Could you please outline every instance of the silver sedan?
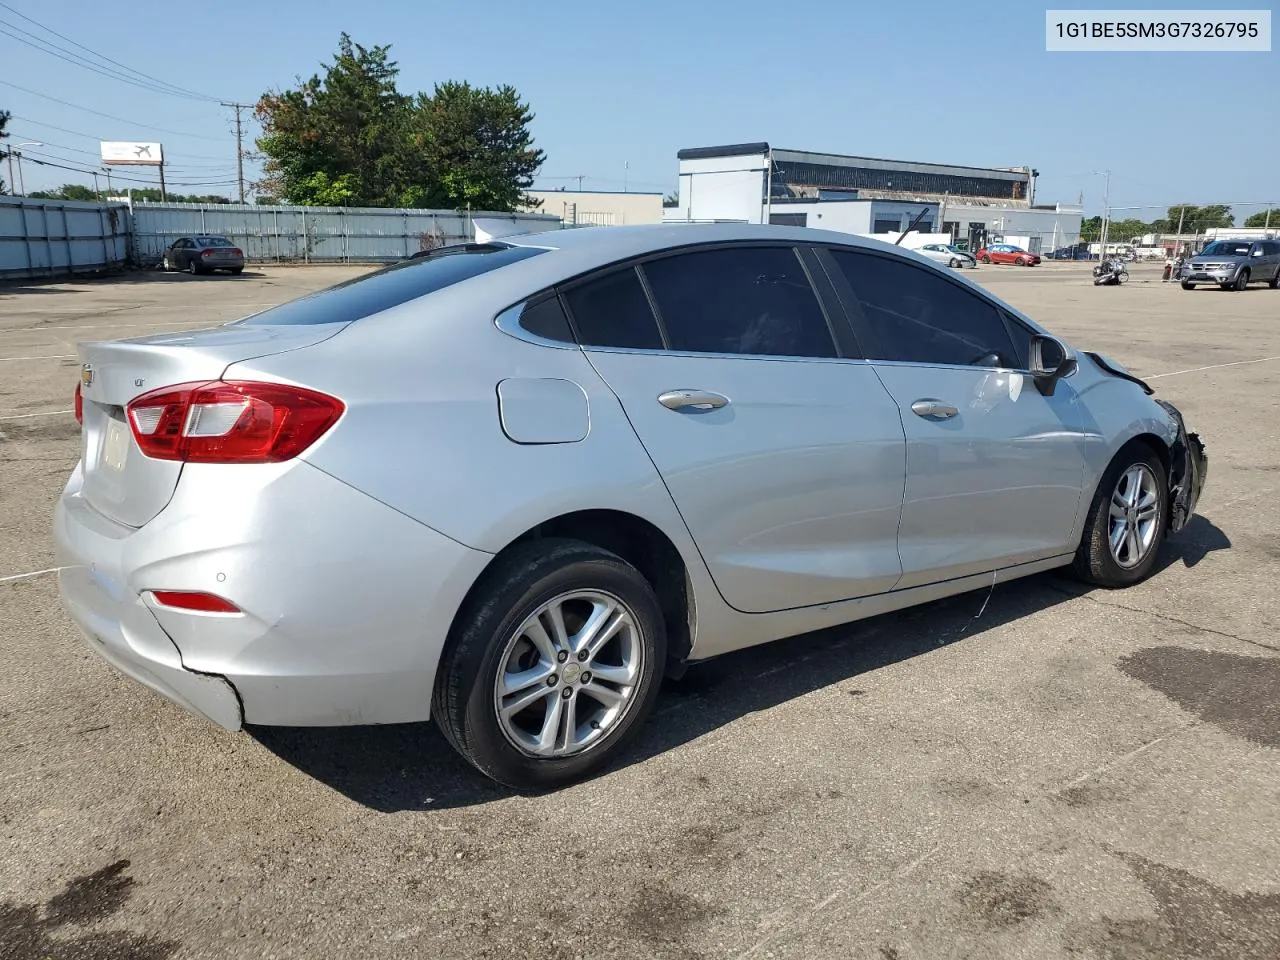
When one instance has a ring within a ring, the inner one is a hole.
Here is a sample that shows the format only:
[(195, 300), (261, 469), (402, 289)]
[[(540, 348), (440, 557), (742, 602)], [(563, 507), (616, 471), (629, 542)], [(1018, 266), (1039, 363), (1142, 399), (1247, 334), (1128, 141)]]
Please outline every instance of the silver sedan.
[(977, 261), (974, 256), (951, 245), (950, 244), (927, 244), (919, 248), (917, 252), (934, 261), (957, 269), (977, 267)]
[(1162, 540), (1192, 516), (1206, 474), (1203, 447), (1177, 411), (1113, 361), (1075, 348), (961, 276), (907, 250), (834, 232), (728, 224), (576, 229), (442, 249), (209, 331), (80, 344), (82, 453), (55, 511), (61, 598), (92, 650), (127, 675), (220, 726), (376, 724), (434, 720), (459, 752), (492, 779), (526, 788), (555, 787), (600, 769), (642, 727), (665, 675), (720, 654), (1057, 568), (1107, 588), (1131, 585), (1151, 575)]

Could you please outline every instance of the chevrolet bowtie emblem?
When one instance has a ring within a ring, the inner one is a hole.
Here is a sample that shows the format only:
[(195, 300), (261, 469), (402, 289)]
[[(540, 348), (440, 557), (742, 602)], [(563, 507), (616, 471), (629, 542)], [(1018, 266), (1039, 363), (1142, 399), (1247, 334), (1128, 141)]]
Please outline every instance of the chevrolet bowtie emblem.
[(89, 364), (82, 365), (81, 380), (83, 387), (88, 387), (92, 384), (94, 377), (94, 372), (93, 367)]

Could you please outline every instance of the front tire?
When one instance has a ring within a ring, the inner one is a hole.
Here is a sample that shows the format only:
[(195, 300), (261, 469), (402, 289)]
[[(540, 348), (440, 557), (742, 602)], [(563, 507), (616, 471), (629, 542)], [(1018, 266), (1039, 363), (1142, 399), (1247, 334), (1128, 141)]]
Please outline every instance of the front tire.
[(1233, 286), (1233, 290), (1240, 291), (1245, 290), (1250, 280), (1250, 273), (1248, 269), (1242, 269), (1238, 275)]
[(515, 789), (547, 790), (567, 785), (603, 767), (637, 733), (656, 700), (667, 653), (663, 613), (652, 587), (635, 568), (617, 555), (578, 540), (540, 539), (516, 547), (495, 562), (458, 616), (439, 666), (432, 712), (450, 744), (485, 775)]
[(1194, 290), (1196, 285), (1192, 283), (1185, 281), (1181, 281), (1181, 288), (1184, 290)]
[(984, 256), (980, 259), (983, 264), (990, 265), (992, 261), (989, 256)]
[(955, 269), (961, 265), (959, 260), (955, 258), (951, 258), (948, 264), (950, 268)]
[(1081, 581), (1107, 588), (1127, 587), (1150, 577), (1167, 530), (1168, 504), (1167, 480), (1163, 464), (1152, 450), (1144, 445), (1134, 444), (1112, 461), (1096, 491), (1072, 568), (1072, 573)]

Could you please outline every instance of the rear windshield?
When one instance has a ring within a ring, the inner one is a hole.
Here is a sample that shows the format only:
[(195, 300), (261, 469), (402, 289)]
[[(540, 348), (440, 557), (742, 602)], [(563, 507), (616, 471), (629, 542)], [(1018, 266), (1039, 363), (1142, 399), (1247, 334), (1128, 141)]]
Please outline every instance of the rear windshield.
[(203, 247), (216, 247), (223, 248), (232, 247), (233, 245), (229, 240), (219, 237), (199, 237), (196, 242)]
[(315, 325), (352, 322), (434, 292), (459, 282), (529, 258), (545, 251), (539, 248), (499, 245), (470, 244), (441, 248), (422, 257), (398, 263), (266, 310), (242, 321), (246, 325)]

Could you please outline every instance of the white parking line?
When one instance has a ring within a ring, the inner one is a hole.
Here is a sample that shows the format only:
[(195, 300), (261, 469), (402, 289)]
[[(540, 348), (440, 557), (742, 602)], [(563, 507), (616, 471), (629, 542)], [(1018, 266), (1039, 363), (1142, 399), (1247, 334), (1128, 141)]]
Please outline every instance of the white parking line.
[(1249, 360), (1236, 361), (1210, 365), (1153, 375), (1143, 378), (1149, 380), (1214, 369), (1239, 365), (1245, 365), (1280, 360), (1280, 356), (1267, 357)]
[(0, 357), (0, 362), (23, 361), (45, 360), (54, 359), (74, 359), (77, 355), (47, 355), (43, 356)]
[(64, 410), (60, 410), (37, 413), (18, 415), (0, 416), (0, 421), (7, 421), (63, 414), (72, 414), (75, 410), (68, 409)]
[(61, 567), (54, 567), (41, 570), (25, 573), (0, 577), (0, 583), (27, 579), (51, 573), (56, 573), (64, 568)]

